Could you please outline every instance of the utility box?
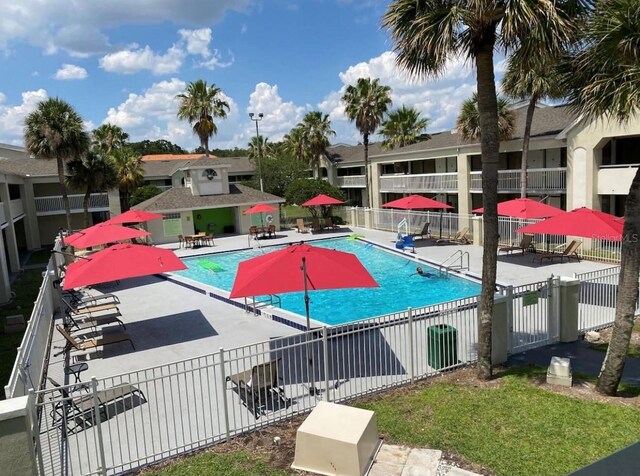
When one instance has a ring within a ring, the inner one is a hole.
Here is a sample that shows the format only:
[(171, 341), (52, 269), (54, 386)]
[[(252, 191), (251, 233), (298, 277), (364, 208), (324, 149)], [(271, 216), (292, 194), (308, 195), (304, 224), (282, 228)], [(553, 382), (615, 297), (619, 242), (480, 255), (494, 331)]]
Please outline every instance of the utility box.
[(380, 445), (374, 412), (347, 406), (321, 401), (297, 430), (296, 438), (295, 457), (291, 468), (326, 475), (353, 476), (362, 476), (366, 474)]
[(457, 364), (457, 330), (453, 327), (446, 324), (439, 324), (428, 327), (428, 362), (429, 366), (437, 370)]

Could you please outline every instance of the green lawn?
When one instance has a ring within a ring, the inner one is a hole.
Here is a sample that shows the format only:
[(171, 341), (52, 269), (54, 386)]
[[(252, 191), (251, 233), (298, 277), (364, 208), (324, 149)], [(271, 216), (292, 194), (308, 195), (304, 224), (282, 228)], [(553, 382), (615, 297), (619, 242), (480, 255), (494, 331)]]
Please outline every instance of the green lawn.
[(275, 469), (268, 466), (267, 461), (260, 459), (243, 451), (236, 451), (232, 453), (224, 454), (211, 452), (207, 452), (184, 458), (176, 463), (172, 464), (160, 469), (143, 471), (140, 475), (173, 476), (190, 476), (194, 475), (205, 476), (282, 476), (290, 474), (292, 472)]
[(503, 376), (501, 384), (484, 388), (450, 383), (433, 384), (419, 390), (388, 397), (381, 397), (358, 406), (375, 411), (379, 430), (384, 434), (386, 439), (402, 444), (447, 450), (460, 454), (469, 461), (479, 464), (500, 475), (564, 475), (637, 441), (640, 437), (640, 409), (576, 399), (546, 391), (531, 384), (528, 379), (532, 377), (544, 378), (545, 368), (523, 367), (510, 370)]
[[(35, 270), (26, 270), (20, 273), (13, 285), (12, 289), (16, 294), (15, 298), (8, 303), (0, 307), (0, 327), (4, 328), (4, 318), (9, 315), (22, 314), (26, 321), (29, 319), (33, 308), (33, 304), (37, 296), (42, 280), (42, 270), (37, 269)], [(10, 334), (0, 333), (0, 387), (4, 387), (8, 382), (15, 358), (17, 348), (20, 344), (24, 333)], [(0, 390), (0, 399), (4, 399), (4, 392)]]

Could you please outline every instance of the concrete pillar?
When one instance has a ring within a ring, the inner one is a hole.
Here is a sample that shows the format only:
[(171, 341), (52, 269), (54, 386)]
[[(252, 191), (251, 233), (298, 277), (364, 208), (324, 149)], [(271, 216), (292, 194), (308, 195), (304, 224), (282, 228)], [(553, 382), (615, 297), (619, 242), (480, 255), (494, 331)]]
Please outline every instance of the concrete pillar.
[[(457, 159), (458, 189), (458, 213), (461, 215), (471, 215), (471, 210), (470, 180), (470, 171), (469, 156), (465, 154), (458, 154)], [(471, 224), (469, 219), (465, 217), (460, 217), (458, 225), (460, 229), (467, 227), (471, 228)]]
[(20, 186), (20, 193), (22, 198), (24, 211), (25, 214), (24, 221), (27, 249), (36, 249), (41, 247), (40, 235), (37, 216), (33, 186), (32, 182), (24, 182), (26, 183)]
[(118, 189), (113, 189), (108, 192), (109, 208), (110, 218), (121, 214), (120, 198), (120, 194)]
[(31, 409), (34, 405), (33, 396), (26, 396), (0, 401), (0, 448), (0, 466), (3, 474), (20, 475), (37, 475), (37, 469), (31, 429), (32, 425), (32, 413)]
[(559, 298), (559, 334), (560, 342), (573, 342), (578, 340), (579, 301), (580, 291), (580, 281), (574, 278), (566, 277), (560, 277)]
[(8, 302), (11, 298), (11, 290), (9, 272), (6, 257), (4, 242), (0, 233), (0, 303), (4, 303)]
[(5, 217), (8, 225), (5, 229), (7, 251), (9, 258), (9, 267), (11, 272), (16, 272), (20, 271), (20, 263), (17, 245), (15, 230), (11, 212), (9, 191), (8, 190), (8, 185), (6, 182), (0, 185), (0, 199), (4, 208)]
[(482, 216), (474, 216), (472, 219), (473, 241), (473, 246), (482, 246), (483, 240), (483, 221)]
[(492, 365), (497, 365), (506, 362), (508, 358), (508, 345), (510, 336), (509, 329), (509, 319), (510, 311), (509, 306), (512, 306), (512, 301), (510, 297), (496, 294), (494, 298), (494, 306), (492, 324), (492, 348), (491, 361)]

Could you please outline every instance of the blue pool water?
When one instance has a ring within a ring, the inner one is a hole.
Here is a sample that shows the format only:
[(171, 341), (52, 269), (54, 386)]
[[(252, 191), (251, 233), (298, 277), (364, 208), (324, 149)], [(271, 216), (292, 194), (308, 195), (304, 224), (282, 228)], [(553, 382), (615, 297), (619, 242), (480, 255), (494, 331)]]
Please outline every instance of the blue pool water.
[[(454, 276), (440, 277), (438, 271), (425, 265), (367, 243), (340, 238), (336, 239), (314, 241), (312, 245), (349, 252), (355, 254), (379, 284), (379, 288), (344, 289), (320, 291), (310, 291), (310, 314), (312, 319), (331, 325), (341, 324), (379, 315), (405, 310), (409, 307), (419, 307), (472, 296), (480, 294), (480, 285), (465, 279)], [(228, 291), (232, 288), (239, 263), (246, 260), (283, 247), (268, 247), (261, 250), (247, 250), (228, 252), (182, 259), (189, 269), (175, 273), (187, 278)], [(301, 315), (305, 315), (303, 292), (282, 294), (282, 308)], [(432, 277), (425, 277), (415, 274), (418, 264), (427, 273), (432, 273)]]

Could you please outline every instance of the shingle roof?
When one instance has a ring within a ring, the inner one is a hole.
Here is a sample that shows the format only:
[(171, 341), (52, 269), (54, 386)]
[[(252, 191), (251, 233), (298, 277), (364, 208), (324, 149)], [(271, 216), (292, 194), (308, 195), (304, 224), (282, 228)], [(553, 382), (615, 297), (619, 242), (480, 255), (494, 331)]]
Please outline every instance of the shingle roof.
[(219, 195), (195, 196), (192, 194), (191, 189), (186, 187), (178, 188), (172, 188), (135, 206), (135, 209), (150, 211), (163, 212), (175, 211), (193, 209), (216, 208), (242, 205), (256, 203), (283, 203), (285, 199), (249, 187), (237, 184), (230, 184), (230, 193)]
[(164, 176), (169, 177), (180, 169), (191, 165), (196, 166), (207, 166), (214, 167), (221, 164), (231, 166), (227, 169), (229, 174), (248, 173), (252, 172), (256, 169), (248, 157), (235, 157), (205, 158), (199, 154), (197, 159), (187, 160), (182, 159), (162, 160), (155, 159), (149, 161), (143, 160), (144, 177), (159, 176)]

